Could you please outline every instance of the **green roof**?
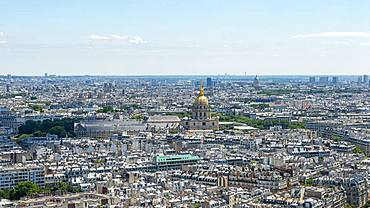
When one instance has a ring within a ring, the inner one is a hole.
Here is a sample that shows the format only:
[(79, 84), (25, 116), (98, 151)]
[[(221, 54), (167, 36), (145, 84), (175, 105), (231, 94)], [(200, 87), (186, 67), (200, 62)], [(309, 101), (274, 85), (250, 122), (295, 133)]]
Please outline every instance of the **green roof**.
[(157, 156), (156, 157), (156, 162), (166, 162), (183, 161), (196, 160), (200, 160), (200, 157), (191, 155), (192, 154), (185, 154), (181, 155), (169, 155), (163, 156), (165, 155)]

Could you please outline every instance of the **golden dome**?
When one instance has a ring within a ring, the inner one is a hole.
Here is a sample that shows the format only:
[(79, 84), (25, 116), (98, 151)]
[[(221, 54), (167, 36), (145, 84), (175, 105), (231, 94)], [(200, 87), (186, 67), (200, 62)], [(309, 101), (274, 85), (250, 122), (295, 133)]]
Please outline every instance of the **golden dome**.
[(201, 105), (208, 105), (208, 99), (204, 94), (204, 90), (203, 85), (201, 85), (200, 90), (199, 96), (195, 99), (195, 103)]
[(196, 104), (203, 105), (208, 105), (208, 98), (205, 96), (198, 96), (195, 101)]

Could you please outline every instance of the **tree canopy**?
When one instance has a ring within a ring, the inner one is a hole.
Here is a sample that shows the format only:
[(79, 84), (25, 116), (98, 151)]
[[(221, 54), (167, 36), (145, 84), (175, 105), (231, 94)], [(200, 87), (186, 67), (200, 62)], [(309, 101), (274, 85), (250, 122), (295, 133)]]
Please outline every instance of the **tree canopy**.
[(16, 187), (15, 187), (11, 189), (6, 189), (0, 190), (0, 198), (4, 198), (12, 200), (18, 200), (23, 197), (28, 196), (30, 196), (38, 194), (42, 192), (42, 188), (41, 190), (37, 185), (33, 183), (28, 181), (24, 181), (17, 184)]
[(75, 119), (65, 118), (63, 119), (57, 120), (53, 120), (47, 119), (42, 121), (38, 121), (28, 120), (22, 125), (18, 128), (19, 132), (19, 134), (32, 134), (35, 136), (41, 136), (47, 134), (47, 133), (54, 134), (58, 135), (60, 137), (71, 136), (75, 136), (74, 129), (74, 125)]
[(41, 188), (37, 185), (29, 181), (25, 181), (19, 183), (13, 188), (4, 189), (0, 190), (0, 199), (2, 198), (12, 200), (18, 200), (23, 197), (30, 196), (34, 196), (40, 194), (49, 193), (53, 193), (59, 191), (63, 193), (67, 193), (68, 192), (72, 193), (81, 192), (82, 190), (78, 188), (74, 188), (68, 183), (64, 182), (60, 182), (53, 187), (49, 188)]
[(221, 115), (220, 117), (220, 121), (230, 121), (234, 122), (243, 123), (256, 128), (263, 129), (268, 129), (269, 127), (276, 126), (282, 126), (282, 128), (289, 129), (297, 129), (304, 128), (304, 124), (300, 122), (290, 122), (287, 120), (265, 120), (255, 119), (249, 118), (245, 116), (227, 116)]

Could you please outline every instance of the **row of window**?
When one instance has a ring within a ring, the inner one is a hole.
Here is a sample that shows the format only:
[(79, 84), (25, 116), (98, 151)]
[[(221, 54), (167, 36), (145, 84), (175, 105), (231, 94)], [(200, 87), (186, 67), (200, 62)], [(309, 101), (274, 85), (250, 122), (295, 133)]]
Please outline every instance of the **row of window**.
[[(204, 126), (207, 125), (206, 122), (202, 122), (203, 127)], [(215, 126), (215, 124), (216, 123), (212, 122), (212, 126)], [(189, 124), (189, 122), (184, 123), (188, 126)], [(196, 126), (196, 124), (194, 121), (193, 126)]]

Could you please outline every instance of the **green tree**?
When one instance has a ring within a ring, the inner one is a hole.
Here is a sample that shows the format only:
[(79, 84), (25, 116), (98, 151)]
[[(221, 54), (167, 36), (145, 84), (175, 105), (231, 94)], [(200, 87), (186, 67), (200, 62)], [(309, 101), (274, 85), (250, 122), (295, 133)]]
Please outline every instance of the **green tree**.
[(35, 184), (29, 181), (26, 181), (18, 183), (16, 187), (10, 191), (10, 199), (13, 200), (17, 200), (23, 197), (28, 196), (37, 195), (35, 194), (41, 193), (41, 189)]
[(197, 202), (196, 202), (193, 207), (194, 208), (200, 208), (201, 206), (201, 204)]
[(42, 122), (40, 125), (39, 129), (43, 132), (47, 132), (54, 126), (55, 126), (54, 122), (49, 119), (47, 119), (43, 121)]
[(305, 185), (308, 186), (312, 186), (313, 184), (313, 178), (307, 178), (305, 181)]
[(334, 135), (333, 134), (332, 139), (337, 142), (343, 141), (342, 140), (342, 138), (338, 136)]
[(45, 134), (39, 130), (35, 132), (31, 135), (35, 137), (40, 137), (45, 136)]
[(82, 190), (78, 188), (75, 189), (71, 184), (64, 182), (59, 182), (57, 186), (54, 190), (54, 191), (58, 190), (62, 192), (63, 193), (72, 192), (70, 193), (82, 192)]
[(104, 113), (115, 112), (114, 108), (111, 106), (105, 106), (101, 109), (97, 110), (98, 113)]
[(44, 112), (43, 107), (39, 105), (29, 105), (29, 106), (32, 110), (40, 112)]
[[(75, 136), (74, 129), (74, 123), (78, 120), (68, 118), (64, 118), (64, 119), (57, 120), (53, 120), (53, 121), (48, 119), (41, 122), (42, 121), (35, 121), (29, 120), (25, 122), (26, 123), (22, 125), (17, 129), (19, 130), (19, 134), (32, 134), (40, 130), (43, 134), (50, 133), (51, 129), (56, 126), (62, 126), (68, 136)], [(55, 129), (52, 130), (55, 131)]]
[(28, 120), (24, 123), (26, 124), (21, 125), (18, 129), (20, 134), (31, 134), (37, 131), (38, 129), (38, 123), (35, 121), (31, 120)]
[(353, 151), (354, 154), (364, 154), (364, 152), (361, 148), (356, 146), (354, 150)]
[(49, 130), (50, 135), (51, 134), (59, 135), (57, 136), (59, 137), (65, 137), (67, 133), (64, 127), (65, 126), (55, 126), (53, 127)]
[(11, 191), (13, 189), (3, 189), (1, 190), (0, 191), (0, 198), (6, 199), (10, 199)]

